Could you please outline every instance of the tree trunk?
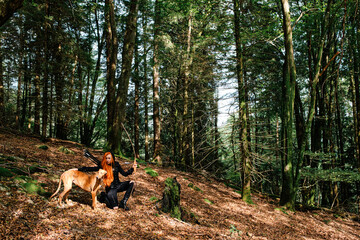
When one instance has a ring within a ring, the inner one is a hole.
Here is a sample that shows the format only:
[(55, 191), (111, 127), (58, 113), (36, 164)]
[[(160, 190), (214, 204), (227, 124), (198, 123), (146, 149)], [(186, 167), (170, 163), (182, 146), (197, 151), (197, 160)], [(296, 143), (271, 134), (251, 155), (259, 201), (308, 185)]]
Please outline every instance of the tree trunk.
[(147, 51), (148, 53), (147, 47), (147, 43), (148, 39), (147, 34), (147, 19), (145, 15), (143, 18), (143, 26), (144, 38), (143, 43), (144, 53), (143, 57), (144, 75), (144, 94), (143, 92), (144, 98), (144, 105), (145, 114), (144, 118), (145, 124), (145, 161), (148, 162), (149, 160), (149, 125), (148, 118), (149, 120), (148, 111), (148, 87), (147, 68)]
[(105, 0), (105, 13), (106, 35), (106, 59), (107, 69), (106, 73), (107, 87), (107, 120), (108, 138), (107, 138), (109, 150), (114, 151), (116, 147), (115, 147), (118, 141), (117, 139), (118, 129), (119, 127), (115, 117), (116, 101), (116, 97), (115, 93), (116, 91), (115, 78), (115, 74), (116, 70), (118, 45), (117, 38), (115, 17), (114, 8), (114, 4), (113, 0)]
[(49, 34), (47, 17), (49, 17), (49, 4), (47, 0), (45, 2), (45, 14), (46, 16), (44, 24), (44, 39), (45, 39), (43, 47), (44, 47), (44, 61), (45, 65), (44, 67), (43, 84), (43, 88), (42, 109), (42, 130), (41, 134), (42, 138), (46, 138), (47, 134), (48, 114), (48, 105), (49, 99), (48, 101), (48, 96), (49, 76), (48, 78), (49, 70), (48, 68), (49, 64), (48, 41), (48, 36)]
[(19, 129), (20, 129), (21, 125), (20, 123), (21, 119), (20, 117), (21, 113), (21, 102), (22, 82), (24, 67), (23, 60), (24, 62), (24, 52), (25, 38), (24, 27), (22, 22), (21, 21), (20, 28), (20, 40), (19, 38), (20, 46), (20, 50), (18, 64), (19, 65), (18, 72), (17, 92), (16, 111), (16, 120), (15, 118), (16, 124), (16, 128)]
[(160, 11), (160, 5), (159, 0), (155, 0), (155, 8), (154, 31), (154, 38), (153, 69), (153, 114), (154, 136), (154, 146), (153, 161), (157, 162), (160, 165), (162, 165), (161, 152), (161, 147), (160, 136), (161, 132), (160, 123), (160, 107), (159, 84), (159, 49), (160, 17), (161, 12)]
[(248, 203), (252, 203), (251, 196), (251, 169), (252, 169), (250, 156), (249, 151), (247, 116), (246, 90), (246, 85), (244, 79), (243, 59), (242, 50), (242, 46), (240, 34), (240, 10), (239, 1), (234, 0), (234, 26), (236, 49), (236, 72), (238, 83), (239, 110), (240, 132), (240, 146), (242, 169), (242, 199)]
[[(38, 46), (35, 46), (36, 50), (35, 51), (36, 56), (35, 63), (35, 69), (34, 86), (35, 90), (34, 97), (35, 101), (34, 118), (34, 133), (38, 135), (40, 135), (40, 110), (41, 106), (40, 95), (40, 82), (41, 68), (40, 63), (41, 65), (41, 60), (40, 51)], [(39, 42), (39, 34), (38, 37), (37, 42)]]
[(183, 78), (184, 80), (183, 85), (184, 89), (183, 104), (183, 111), (182, 134), (182, 159), (181, 161), (184, 168), (185, 169), (191, 165), (191, 120), (192, 112), (190, 108), (189, 96), (190, 74), (190, 66), (192, 62), (191, 51), (192, 26), (192, 15), (190, 12), (188, 19), (187, 43), (187, 48), (184, 63), (184, 70)]
[(294, 164), (293, 143), (293, 139), (292, 135), (293, 131), (294, 109), (295, 90), (296, 72), (292, 39), (292, 33), (290, 12), (288, 0), (282, 0), (283, 25), (285, 44), (285, 51), (286, 51), (284, 67), (284, 77), (283, 75), (284, 83), (284, 90), (283, 123), (282, 131), (283, 135), (282, 139), (283, 143), (282, 169), (283, 180), (281, 195), (280, 204), (292, 210), (295, 210), (295, 196), (296, 192), (294, 184), (294, 172), (295, 168)]
[(114, 129), (113, 134), (116, 134), (113, 137), (112, 148), (111, 148), (114, 152), (119, 153), (123, 150), (121, 148), (122, 132), (122, 128), (119, 126), (124, 123), (126, 118), (126, 107), (127, 97), (129, 82), (131, 74), (131, 67), (135, 45), (137, 26), (138, 0), (131, 0), (130, 5), (129, 13), (127, 19), (126, 27), (124, 37), (122, 55), (122, 59), (121, 72), (119, 80), (119, 86), (117, 90), (116, 102), (115, 109), (115, 118)]
[(3, 72), (3, 58), (1, 46), (1, 41), (0, 44), (0, 80), (0, 126), (4, 126), (5, 124), (5, 106), (4, 89)]

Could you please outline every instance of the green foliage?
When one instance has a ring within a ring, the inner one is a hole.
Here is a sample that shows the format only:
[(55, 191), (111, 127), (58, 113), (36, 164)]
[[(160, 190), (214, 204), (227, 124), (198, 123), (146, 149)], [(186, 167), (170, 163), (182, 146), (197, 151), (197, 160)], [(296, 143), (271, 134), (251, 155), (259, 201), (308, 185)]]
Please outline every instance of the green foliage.
[(212, 205), (213, 203), (213, 202), (205, 198), (204, 201), (209, 204)]
[(326, 169), (317, 169), (308, 167), (304, 167), (301, 172), (302, 176), (308, 178), (313, 181), (322, 181), (341, 182), (352, 183), (359, 182), (360, 180), (360, 173), (357, 171), (348, 170), (344, 170), (339, 168), (330, 169), (324, 170)]
[(148, 167), (144, 169), (146, 173), (153, 177), (157, 177), (159, 175), (156, 171), (149, 167)]

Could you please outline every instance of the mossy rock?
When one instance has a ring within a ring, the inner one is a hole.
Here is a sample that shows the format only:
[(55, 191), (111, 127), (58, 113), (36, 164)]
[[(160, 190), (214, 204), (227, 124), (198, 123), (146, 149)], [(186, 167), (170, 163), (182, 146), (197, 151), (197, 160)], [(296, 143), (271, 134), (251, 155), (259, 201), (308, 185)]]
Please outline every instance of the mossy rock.
[(50, 148), (46, 145), (41, 145), (37, 147), (40, 149), (47, 150)]
[(156, 171), (151, 168), (148, 167), (144, 169), (146, 173), (153, 177), (156, 177), (160, 175), (156, 172)]
[(76, 154), (71, 150), (63, 146), (59, 147), (58, 151), (59, 149), (59, 151), (64, 153), (67, 154), (74, 154), (72, 155)]
[(29, 181), (31, 182), (26, 182), (22, 184), (21, 185), (26, 192), (30, 194), (37, 194), (41, 196), (48, 197), (52, 194), (46, 191), (40, 186), (35, 182), (37, 181)]
[(181, 219), (180, 197), (181, 187), (179, 183), (177, 182), (176, 177), (174, 178), (167, 178), (165, 181), (165, 188), (163, 193), (162, 206), (162, 211), (166, 213), (170, 213), (170, 216), (174, 218)]
[(12, 171), (6, 168), (0, 167), (0, 177), (10, 177), (14, 176), (14, 173), (10, 172)]

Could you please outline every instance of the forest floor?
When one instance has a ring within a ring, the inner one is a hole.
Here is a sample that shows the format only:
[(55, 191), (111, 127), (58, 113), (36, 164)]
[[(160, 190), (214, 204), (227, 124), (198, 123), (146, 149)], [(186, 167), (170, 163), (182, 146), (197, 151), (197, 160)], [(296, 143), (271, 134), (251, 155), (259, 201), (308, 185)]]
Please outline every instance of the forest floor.
[[(249, 205), (241, 200), (241, 195), (221, 182), (200, 175), (178, 171), (173, 168), (162, 168), (152, 165), (139, 164), (136, 174), (123, 178), (137, 181), (137, 188), (128, 203), (131, 211), (111, 210), (102, 205), (93, 211), (91, 207), (91, 194), (74, 186), (69, 196), (72, 201), (71, 206), (59, 207), (55, 198), (49, 201), (49, 195), (57, 190), (59, 176), (68, 169), (95, 165), (89, 160), (82, 156), (83, 146), (74, 142), (51, 139), (44, 143), (35, 137), (19, 135), (0, 128), (0, 167), (10, 169), (19, 175), (0, 177), (0, 239), (360, 239), (360, 229), (359, 216), (322, 209), (318, 210), (292, 212), (283, 210), (278, 204), (278, 200), (259, 194), (252, 194), (253, 205)], [(159, 211), (159, 204), (156, 199), (161, 200), (166, 177), (176, 177), (181, 186), (181, 205), (189, 215), (196, 216), (188, 221), (177, 220)], [(154, 178), (145, 172), (146, 167), (150, 167), (160, 175)], [(33, 194), (26, 187), (29, 181), (39, 187)], [(123, 160), (117, 159), (125, 170), (132, 165)], [(102, 151), (90, 149), (93, 154), (100, 159), (102, 155)], [(44, 145), (49, 147), (45, 150), (38, 147)], [(66, 154), (64, 148), (73, 151)], [(188, 187), (191, 182), (194, 187)], [(119, 193), (121, 199), (124, 193)]]

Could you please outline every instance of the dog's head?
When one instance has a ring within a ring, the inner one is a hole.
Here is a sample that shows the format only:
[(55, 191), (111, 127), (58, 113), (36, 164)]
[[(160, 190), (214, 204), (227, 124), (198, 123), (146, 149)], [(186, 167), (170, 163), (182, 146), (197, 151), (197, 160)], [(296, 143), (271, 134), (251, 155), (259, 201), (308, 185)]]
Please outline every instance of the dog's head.
[(97, 176), (98, 179), (100, 179), (104, 177), (107, 173), (107, 171), (102, 169), (99, 169)]

